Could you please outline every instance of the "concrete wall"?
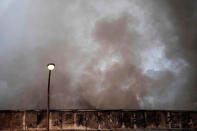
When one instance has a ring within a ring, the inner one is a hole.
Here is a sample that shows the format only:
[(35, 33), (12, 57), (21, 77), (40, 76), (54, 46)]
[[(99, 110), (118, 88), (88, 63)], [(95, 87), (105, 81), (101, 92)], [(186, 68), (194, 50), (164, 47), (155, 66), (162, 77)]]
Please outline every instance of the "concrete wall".
[[(111, 130), (130, 129), (128, 130), (135, 129), (171, 129), (187, 129), (187, 130), (191, 129), (197, 131), (197, 112), (191, 111), (148, 111), (136, 110), (138, 111), (126, 110), (69, 110), (65, 111), (50, 111), (50, 129), (53, 130)], [(0, 111), (0, 130), (41, 130), (46, 130), (46, 111)]]

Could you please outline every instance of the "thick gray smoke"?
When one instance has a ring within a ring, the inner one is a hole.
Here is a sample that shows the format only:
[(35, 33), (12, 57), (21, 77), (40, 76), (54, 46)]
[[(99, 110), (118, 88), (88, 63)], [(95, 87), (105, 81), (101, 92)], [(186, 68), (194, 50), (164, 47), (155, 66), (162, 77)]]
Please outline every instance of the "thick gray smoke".
[(56, 65), (56, 69), (52, 72), (51, 103), (51, 108), (56, 109), (90, 108), (113, 109), (174, 109), (197, 110), (197, 64), (196, 60), (197, 56), (197, 0), (88, 0), (55, 0), (51, 1), (47, 0), (0, 0), (0, 109), (42, 109), (46, 108), (46, 100), (48, 71), (46, 68), (46, 64), (53, 61)]

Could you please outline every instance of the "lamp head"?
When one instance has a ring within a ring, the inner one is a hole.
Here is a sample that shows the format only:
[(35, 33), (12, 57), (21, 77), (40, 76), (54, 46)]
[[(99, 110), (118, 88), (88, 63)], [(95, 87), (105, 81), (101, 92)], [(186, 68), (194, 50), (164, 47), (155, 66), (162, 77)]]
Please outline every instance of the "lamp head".
[(48, 71), (49, 70), (53, 70), (55, 68), (55, 64), (54, 63), (51, 63), (47, 64)]

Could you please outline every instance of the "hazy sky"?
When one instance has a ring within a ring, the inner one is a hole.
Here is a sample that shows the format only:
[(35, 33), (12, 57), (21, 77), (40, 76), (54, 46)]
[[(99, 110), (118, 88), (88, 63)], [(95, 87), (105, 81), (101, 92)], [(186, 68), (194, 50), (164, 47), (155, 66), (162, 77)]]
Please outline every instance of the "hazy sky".
[(197, 0), (16, 0), (0, 0), (0, 109), (42, 109), (46, 108), (46, 100), (48, 71), (45, 65), (51, 62), (55, 62), (56, 68), (52, 73), (51, 84), (51, 108), (56, 109), (90, 108), (113, 109), (166, 109), (197, 110), (197, 21)]

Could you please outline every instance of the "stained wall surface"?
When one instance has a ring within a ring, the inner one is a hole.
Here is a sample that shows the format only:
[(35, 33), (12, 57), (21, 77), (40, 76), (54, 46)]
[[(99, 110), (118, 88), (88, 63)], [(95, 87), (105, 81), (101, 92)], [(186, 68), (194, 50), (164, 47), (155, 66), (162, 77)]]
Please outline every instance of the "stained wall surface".
[[(63, 110), (65, 111), (59, 110), (54, 110), (50, 112), (50, 129), (53, 130), (148, 130), (182, 130), (192, 130), (197, 131), (197, 111), (155, 111), (149, 110), (151, 111), (145, 110)], [(0, 131), (13, 130), (19, 130), (17, 131), (26, 130), (46, 130), (46, 111), (41, 110), (37, 111), (32, 110), (30, 111), (0, 111)]]

